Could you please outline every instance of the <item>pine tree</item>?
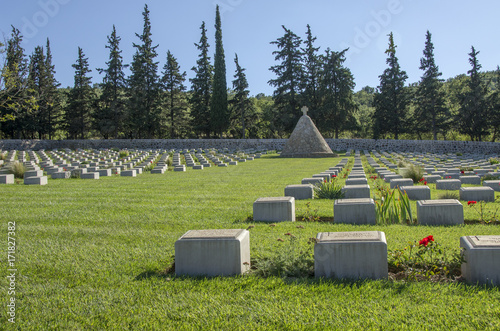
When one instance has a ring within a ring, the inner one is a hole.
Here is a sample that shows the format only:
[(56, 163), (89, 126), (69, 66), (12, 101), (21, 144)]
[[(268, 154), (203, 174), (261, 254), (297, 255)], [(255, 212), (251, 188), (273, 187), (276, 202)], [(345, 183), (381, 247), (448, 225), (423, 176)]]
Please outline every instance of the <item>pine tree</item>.
[(350, 128), (354, 128), (355, 124), (354, 114), (357, 108), (354, 99), (354, 94), (353, 90), (355, 86), (354, 78), (350, 70), (344, 66), (346, 49), (340, 52), (335, 52), (327, 49), (323, 62), (324, 62), (320, 77), (320, 81), (321, 113), (317, 120), (319, 129), (325, 131), (333, 131), (337, 140), (340, 132)]
[(497, 66), (496, 73), (496, 80), (495, 89), (493, 93), (489, 96), (487, 100), (488, 106), (490, 110), (490, 124), (492, 131), (493, 129), (491, 142), (495, 142), (496, 139), (500, 133), (500, 74), (500, 67)]
[(37, 132), (39, 140), (44, 138), (42, 137), (46, 134), (47, 122), (46, 124), (48, 108), (47, 110), (46, 92), (47, 86), (49, 84), (48, 79), (45, 54), (43, 48), (40, 46), (36, 46), (34, 51), (30, 58), (28, 81), (28, 86), (30, 95), (37, 100), (37, 109), (24, 118), (24, 130), (26, 135), (32, 139), (35, 139), (35, 132)]
[(458, 116), (459, 129), (461, 133), (469, 135), (472, 140), (482, 141), (482, 137), (488, 133), (488, 108), (486, 104), (486, 100), (487, 88), (481, 77), (480, 72), (481, 66), (478, 61), (477, 56), (480, 53), (473, 47), (471, 47), (469, 62), (472, 68), (467, 73), (469, 74), (468, 87), (467, 91), (460, 96), (460, 108)]
[(111, 35), (107, 37), (108, 43), (105, 47), (110, 51), (106, 69), (98, 69), (99, 73), (105, 73), (101, 86), (102, 92), (100, 99), (100, 104), (95, 119), (95, 129), (106, 139), (112, 137), (117, 138), (123, 129), (124, 113), (124, 109), (126, 105), (125, 95), (126, 82), (125, 75), (123, 71), (124, 67), (123, 60), (119, 46), (121, 39), (117, 34), (114, 24)]
[(270, 70), (278, 77), (269, 81), (269, 84), (274, 87), (273, 98), (279, 115), (275, 122), (280, 131), (291, 133), (302, 113), (300, 111), (302, 101), (301, 99), (304, 73), (302, 61), (303, 54), (300, 48), (303, 40), (284, 26), (282, 26), (285, 32), (284, 36), (270, 43), (278, 46), (278, 51), (273, 52), (276, 61), (280, 61), (280, 64), (271, 67)]
[(175, 139), (184, 138), (190, 130), (189, 129), (189, 121), (188, 104), (186, 96), (186, 88), (184, 84), (186, 77), (186, 72), (181, 73), (179, 65), (176, 58), (168, 50), (167, 55), (167, 60), (164, 69), (162, 80), (163, 89), (165, 90), (165, 109), (169, 117), (170, 135), (170, 139)]
[(128, 120), (129, 136), (135, 138), (153, 138), (161, 135), (161, 98), (158, 72), (158, 62), (154, 62), (157, 55), (156, 49), (159, 45), (153, 46), (151, 35), (151, 26), (148, 7), (146, 3), (143, 14), (144, 20), (144, 27), (142, 35), (136, 34), (142, 44), (132, 44), (136, 49), (131, 66), (131, 75), (128, 80), (129, 92)]
[(223, 137), (223, 133), (229, 126), (228, 98), (227, 93), (226, 71), (225, 58), (222, 40), (221, 18), (220, 17), (219, 7), (217, 4), (216, 9), (216, 20), (215, 27), (216, 31), (215, 36), (215, 44), (216, 48), (214, 60), (213, 92), (210, 105), (210, 121), (212, 130), (221, 138)]
[(320, 107), (319, 84), (319, 76), (321, 68), (321, 57), (317, 54), (320, 48), (321, 47), (314, 47), (314, 43), (317, 38), (312, 36), (310, 25), (308, 23), (306, 34), (307, 38), (304, 42), (306, 46), (302, 51), (304, 55), (304, 81), (303, 79), (304, 87), (304, 103), (309, 109), (309, 113), (312, 118), (318, 119), (320, 115)]
[(192, 68), (195, 73), (195, 78), (190, 79), (191, 85), (191, 96), (190, 100), (191, 108), (191, 114), (193, 122), (193, 128), (198, 135), (204, 133), (207, 138), (210, 137), (211, 128), (210, 123), (210, 100), (212, 91), (213, 69), (208, 54), (209, 46), (206, 34), (205, 22), (202, 22), (201, 28), (201, 38), (199, 44), (194, 44), (200, 52), (197, 62), (197, 66)]
[(255, 110), (252, 102), (249, 98), (249, 93), (248, 87), (249, 87), (245, 73), (245, 69), (240, 66), (237, 54), (235, 54), (235, 58), (234, 60), (236, 67), (235, 75), (234, 76), (235, 80), (232, 82), (235, 95), (231, 102), (233, 110), (234, 120), (240, 122), (241, 128), (241, 138), (246, 140), (246, 134), (248, 123), (256, 120), (255, 115)]
[(58, 126), (60, 121), (61, 113), (60, 95), (58, 90), (60, 83), (56, 80), (55, 75), (55, 67), (52, 63), (52, 56), (49, 39), (47, 37), (45, 62), (46, 76), (46, 84), (44, 93), (46, 106), (46, 115), (44, 132), (48, 134), (48, 138), (51, 139)]
[(73, 89), (69, 92), (68, 101), (69, 104), (65, 116), (66, 127), (70, 138), (73, 139), (85, 139), (86, 136), (90, 129), (92, 114), (92, 107), (95, 99), (93, 90), (91, 86), (91, 77), (86, 76), (92, 71), (89, 68), (88, 60), (80, 47), (78, 47), (78, 58), (75, 64), (71, 65), (75, 69), (74, 84)]
[(418, 86), (416, 97), (415, 125), (417, 132), (432, 132), (434, 140), (437, 140), (437, 133), (446, 131), (449, 125), (451, 116), (449, 111), (445, 106), (445, 96), (442, 87), (443, 80), (439, 78), (442, 74), (439, 70), (439, 68), (435, 63), (433, 50), (434, 48), (431, 38), (431, 33), (427, 30), (425, 48), (423, 52), (424, 57), (420, 59), (420, 68), (424, 73)]
[(380, 77), (380, 84), (377, 89), (374, 100), (375, 107), (374, 120), (374, 136), (376, 139), (381, 135), (388, 133), (394, 134), (394, 138), (398, 139), (400, 134), (405, 132), (405, 128), (408, 120), (407, 108), (409, 101), (408, 95), (404, 87), (405, 82), (408, 77), (405, 71), (401, 70), (396, 54), (396, 48), (392, 32), (389, 35), (389, 46), (385, 53), (389, 55), (386, 62), (389, 66)]
[(28, 62), (22, 46), (23, 37), (18, 29), (12, 26), (12, 31), (11, 38), (7, 41), (6, 54), (6, 63), (2, 71), (2, 82), (3, 88), (0, 92), (0, 117), (2, 126), (1, 130), (11, 138), (23, 138), (23, 133), (24, 121), (37, 107), (36, 100), (30, 94), (27, 86), (28, 66)]

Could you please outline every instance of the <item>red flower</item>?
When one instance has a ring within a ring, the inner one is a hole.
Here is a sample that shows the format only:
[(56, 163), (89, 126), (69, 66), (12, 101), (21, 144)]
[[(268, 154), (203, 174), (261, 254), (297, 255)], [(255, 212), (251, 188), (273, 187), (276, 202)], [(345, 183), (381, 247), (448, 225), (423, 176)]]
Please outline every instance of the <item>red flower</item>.
[(332, 178), (336, 178), (338, 176), (336, 175), (332, 175)]
[(421, 178), (419, 182), (425, 181), (424, 180), (424, 178)]
[(430, 243), (428, 242), (434, 241), (434, 239), (432, 235), (431, 235), (427, 237), (426, 237), (419, 241), (419, 245), (427, 246)]
[(471, 206), (469, 205), (473, 205), (477, 203), (477, 201), (468, 201), (468, 205)]
[(461, 171), (462, 174), (464, 174), (464, 171)]
[(424, 181), (424, 185), (427, 185), (427, 181)]

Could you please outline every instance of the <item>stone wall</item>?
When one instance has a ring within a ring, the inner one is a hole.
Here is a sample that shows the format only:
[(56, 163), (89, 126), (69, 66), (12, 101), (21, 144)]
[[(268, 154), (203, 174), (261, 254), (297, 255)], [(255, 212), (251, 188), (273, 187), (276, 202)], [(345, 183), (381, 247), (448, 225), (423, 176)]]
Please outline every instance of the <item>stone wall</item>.
[[(145, 149), (172, 149), (213, 148), (220, 149), (227, 148), (231, 150), (244, 149), (267, 150), (282, 150), (287, 140), (283, 139), (208, 139), (164, 140), (158, 139), (154, 140), (121, 139), (117, 140), (0, 140), (0, 150), (46, 150), (64, 148), (75, 149), (79, 148), (88, 149), (114, 148)], [(402, 151), (411, 152), (452, 153), (458, 152), (476, 154), (500, 154), (500, 143), (461, 141), (443, 141), (397, 140), (349, 139), (325, 139), (333, 151), (362, 150)]]

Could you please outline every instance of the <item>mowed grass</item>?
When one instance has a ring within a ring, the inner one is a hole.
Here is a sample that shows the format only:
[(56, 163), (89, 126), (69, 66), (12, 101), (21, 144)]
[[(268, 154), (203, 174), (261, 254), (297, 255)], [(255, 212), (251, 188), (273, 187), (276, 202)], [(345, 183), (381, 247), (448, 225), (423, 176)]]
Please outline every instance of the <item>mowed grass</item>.
[[(163, 175), (144, 174), (134, 178), (117, 176), (98, 180), (49, 180), (48, 186), (0, 185), (2, 230), (1, 237), (7, 251), (7, 222), (16, 221), (16, 266), (18, 270), (16, 281), (16, 325), (7, 322), (6, 303), (0, 317), (0, 329), (39, 330), (115, 329), (120, 330), (221, 329), (225, 330), (260, 329), (322, 330), (329, 329), (500, 329), (500, 293), (498, 288), (468, 285), (461, 283), (442, 284), (429, 282), (318, 280), (311, 278), (295, 279), (274, 277), (264, 278), (253, 275), (226, 278), (180, 277), (166, 272), (173, 262), (175, 241), (189, 229), (245, 228), (255, 225), (250, 231), (251, 257), (271, 257), (281, 243), (276, 240), (289, 231), (297, 237), (296, 243), (313, 257), (313, 245), (306, 243), (319, 232), (336, 231), (385, 231), (389, 250), (404, 248), (407, 243), (431, 235), (447, 249), (458, 250), (460, 236), (500, 234), (500, 226), (479, 224), (447, 227), (393, 225), (387, 226), (354, 226), (322, 222), (284, 222), (272, 227), (268, 224), (251, 221), (253, 202), (259, 197), (282, 196), (286, 185), (300, 183), (301, 179), (323, 171), (336, 164), (341, 159), (283, 159), (273, 156), (227, 168), (211, 168), (200, 171), (189, 170), (184, 173), (169, 172)], [(333, 200), (312, 200), (309, 207), (323, 217), (333, 217)], [(6, 268), (2, 268), (1, 298), (5, 304), (8, 300), (6, 276)], [(298, 217), (306, 212), (306, 201), (295, 201)], [(3, 266), (7, 266), (7, 254), (2, 254), (0, 260)]]

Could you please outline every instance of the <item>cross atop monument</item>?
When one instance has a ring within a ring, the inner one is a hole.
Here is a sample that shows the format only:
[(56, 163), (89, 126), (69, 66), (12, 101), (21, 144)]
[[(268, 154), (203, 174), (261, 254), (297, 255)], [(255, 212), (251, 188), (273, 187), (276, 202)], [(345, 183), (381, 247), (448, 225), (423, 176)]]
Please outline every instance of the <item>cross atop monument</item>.
[(307, 116), (308, 109), (309, 108), (305, 106), (301, 109), (302, 111), (304, 116)]

